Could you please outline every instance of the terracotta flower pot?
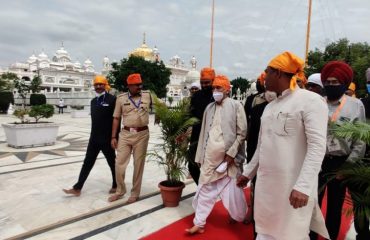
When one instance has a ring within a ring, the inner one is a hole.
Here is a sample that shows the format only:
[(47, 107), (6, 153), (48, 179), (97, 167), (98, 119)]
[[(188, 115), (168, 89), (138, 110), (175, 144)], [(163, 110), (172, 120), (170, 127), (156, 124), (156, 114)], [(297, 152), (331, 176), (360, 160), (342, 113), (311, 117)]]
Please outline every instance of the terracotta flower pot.
[(168, 181), (163, 181), (158, 184), (158, 186), (161, 190), (161, 194), (164, 206), (169, 207), (177, 207), (181, 198), (183, 187), (184, 189), (185, 185), (183, 182), (180, 182), (178, 186), (168, 186)]

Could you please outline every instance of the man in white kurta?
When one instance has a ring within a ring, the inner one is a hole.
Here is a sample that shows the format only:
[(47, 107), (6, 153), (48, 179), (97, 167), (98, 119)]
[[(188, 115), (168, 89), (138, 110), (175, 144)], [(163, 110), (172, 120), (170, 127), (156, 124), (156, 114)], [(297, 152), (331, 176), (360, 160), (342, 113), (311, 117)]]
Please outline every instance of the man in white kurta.
[(323, 98), (316, 94), (300, 88), (296, 86), (294, 75), (299, 74), (303, 68), (303, 61), (290, 52), (285, 52), (272, 60), (266, 70), (266, 90), (277, 92), (278, 98), (267, 105), (261, 118), (261, 126), (257, 149), (251, 161), (244, 169), (244, 175), (237, 180), (240, 187), (254, 177), (257, 171), (258, 176), (255, 189), (254, 215), (257, 235), (257, 239), (286, 240), (300, 240), (309, 239), (309, 233), (310, 229), (328, 238), (328, 235), (322, 214), (317, 202), (317, 191), (318, 175), (325, 152), (328, 117), (328, 110)]
[(195, 210), (194, 226), (186, 231), (192, 234), (203, 232), (206, 220), (213, 208), (219, 196), (220, 197), (231, 218), (237, 221), (243, 221), (246, 216), (246, 203), (244, 193), (242, 188), (236, 186), (236, 177), (241, 175), (242, 165), (245, 158), (245, 152), (244, 143), (247, 125), (243, 106), (238, 102), (229, 98), (230, 84), (229, 80), (224, 76), (216, 76), (213, 83), (213, 96), (215, 101), (207, 106), (203, 118), (202, 125), (195, 161), (201, 165), (199, 183), (196, 194), (193, 201), (193, 206)]

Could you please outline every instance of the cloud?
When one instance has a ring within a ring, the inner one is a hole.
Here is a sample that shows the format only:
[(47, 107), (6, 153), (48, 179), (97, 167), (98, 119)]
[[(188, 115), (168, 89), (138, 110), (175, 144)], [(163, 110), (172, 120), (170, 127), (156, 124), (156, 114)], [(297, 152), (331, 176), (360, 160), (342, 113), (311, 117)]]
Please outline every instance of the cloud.
[[(119, 60), (123, 57), (127, 57), (127, 53), (141, 44), (144, 31), (147, 36), (147, 44), (151, 47), (158, 46), (162, 59), (166, 62), (177, 53), (187, 65), (193, 55), (198, 59), (198, 68), (209, 65), (211, 12), (211, 1), (187, 0), (169, 1), (159, 0), (155, 1), (145, 0), (105, 1), (101, 0), (81, 1), (64, 0), (62, 1), (2, 1), (0, 11), (0, 52), (0, 66), (4, 67), (16, 61), (24, 61), (34, 52), (38, 54), (43, 48), (51, 58), (62, 42), (74, 60), (84, 61), (87, 57), (91, 58), (97, 70), (100, 70), (102, 58), (107, 55), (111, 59)], [(307, 16), (307, 2), (294, 0), (277, 1), (273, 0), (257, 1), (234, 0), (232, 1), (216, 1), (214, 56), (214, 66), (218, 72), (228, 75), (232, 79), (237, 76), (254, 78), (264, 69), (270, 58), (282, 51), (290, 50), (303, 57)], [(328, 40), (333, 41), (346, 36), (351, 41), (368, 41), (370, 16), (365, 9), (370, 9), (370, 1), (352, 0), (349, 7), (347, 0), (325, 1), (314, 1), (311, 26), (311, 49), (324, 47)]]

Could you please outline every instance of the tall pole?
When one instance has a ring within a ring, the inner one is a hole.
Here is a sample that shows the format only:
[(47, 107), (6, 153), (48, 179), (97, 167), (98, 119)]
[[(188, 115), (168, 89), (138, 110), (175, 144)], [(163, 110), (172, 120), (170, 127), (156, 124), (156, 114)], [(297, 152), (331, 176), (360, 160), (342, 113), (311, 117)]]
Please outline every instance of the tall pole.
[(312, 0), (309, 0), (309, 4), (308, 19), (307, 26), (306, 37), (306, 41), (305, 58), (305, 66), (307, 65), (308, 59), (309, 44), (310, 38), (310, 28), (311, 16), (312, 4)]
[(210, 66), (212, 69), (213, 57), (213, 42), (214, 26), (214, 12), (215, 0), (212, 0), (212, 13), (211, 28), (211, 32), (210, 53)]

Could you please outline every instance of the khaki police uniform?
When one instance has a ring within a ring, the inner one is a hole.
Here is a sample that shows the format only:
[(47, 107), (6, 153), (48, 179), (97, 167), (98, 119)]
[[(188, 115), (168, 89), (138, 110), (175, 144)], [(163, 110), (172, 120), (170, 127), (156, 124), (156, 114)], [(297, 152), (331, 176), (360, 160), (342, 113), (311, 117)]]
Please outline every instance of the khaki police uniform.
[(116, 118), (122, 118), (123, 127), (119, 135), (115, 168), (117, 186), (116, 195), (124, 195), (126, 192), (126, 188), (124, 180), (125, 178), (125, 172), (130, 160), (131, 152), (134, 160), (133, 186), (131, 192), (131, 197), (139, 197), (141, 188), (144, 167), (149, 138), (149, 131), (148, 127), (149, 121), (149, 114), (152, 102), (150, 91), (141, 91), (140, 95), (133, 97), (128, 93), (124, 93), (118, 96), (115, 107), (115, 110), (113, 116)]

